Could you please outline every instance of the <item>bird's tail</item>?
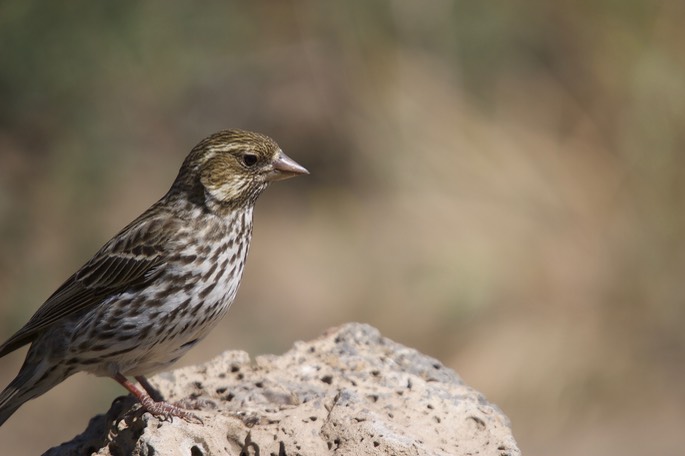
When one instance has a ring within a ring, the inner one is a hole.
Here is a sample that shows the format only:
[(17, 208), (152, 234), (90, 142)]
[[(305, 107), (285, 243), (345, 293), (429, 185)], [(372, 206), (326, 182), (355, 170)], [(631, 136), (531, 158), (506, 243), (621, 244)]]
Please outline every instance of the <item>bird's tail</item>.
[(44, 359), (40, 360), (35, 359), (30, 352), (27, 358), (15, 379), (0, 393), (0, 426), (23, 404), (27, 401), (43, 394), (67, 378), (72, 372), (67, 371), (63, 365), (51, 363)]

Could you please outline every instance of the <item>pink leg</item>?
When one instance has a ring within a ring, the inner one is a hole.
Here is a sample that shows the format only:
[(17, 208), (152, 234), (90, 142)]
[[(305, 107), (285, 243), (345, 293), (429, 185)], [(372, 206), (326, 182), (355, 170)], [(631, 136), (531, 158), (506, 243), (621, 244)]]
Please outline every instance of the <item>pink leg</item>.
[[(124, 376), (118, 372), (113, 378), (137, 398), (145, 410), (156, 416), (170, 421), (175, 417), (179, 417), (187, 421), (203, 424), (202, 420), (195, 415), (181, 408), (163, 401), (154, 401), (149, 394), (140, 390)], [(147, 386), (150, 386), (148, 382)]]
[(139, 376), (135, 376), (135, 378), (138, 382), (153, 400), (158, 401), (164, 401), (163, 397), (162, 397), (160, 392), (151, 384), (145, 376), (141, 375)]

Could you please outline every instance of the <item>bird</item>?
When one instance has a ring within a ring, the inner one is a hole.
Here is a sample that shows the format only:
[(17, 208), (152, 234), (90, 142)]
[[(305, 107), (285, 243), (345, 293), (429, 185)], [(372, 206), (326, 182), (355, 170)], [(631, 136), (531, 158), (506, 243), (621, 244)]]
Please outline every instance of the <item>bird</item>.
[[(81, 371), (116, 380), (139, 401), (143, 410), (163, 419), (179, 417), (188, 421), (203, 421), (180, 405), (153, 399), (156, 391), (145, 377), (170, 366), (207, 335), (228, 310), (236, 295), (242, 276), (252, 234), (254, 206), (259, 196), (273, 182), (310, 173), (285, 154), (273, 139), (260, 133), (234, 129), (217, 132), (200, 141), (187, 155), (169, 191), (159, 200), (102, 246), (98, 252), (70, 277), (46, 300), (25, 325), (0, 346), (0, 358), (25, 345), (31, 344), (18, 374), (0, 394), (0, 426), (23, 404), (46, 392), (72, 375)], [(130, 376), (138, 380), (142, 390), (131, 381)]]

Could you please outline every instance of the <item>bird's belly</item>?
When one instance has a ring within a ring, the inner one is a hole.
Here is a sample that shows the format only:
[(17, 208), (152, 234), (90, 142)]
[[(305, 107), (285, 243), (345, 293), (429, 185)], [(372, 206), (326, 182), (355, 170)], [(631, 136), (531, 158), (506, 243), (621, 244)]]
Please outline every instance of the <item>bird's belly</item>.
[[(98, 311), (90, 320), (92, 329), (80, 332), (87, 338), (76, 337), (71, 345), (80, 357), (92, 360), (85, 370), (100, 376), (110, 376), (117, 372), (127, 375), (147, 375), (165, 369), (174, 363), (196, 344), (206, 336), (226, 313), (236, 294), (241, 274), (226, 272), (217, 277), (211, 276), (204, 280), (196, 280), (192, 286), (182, 287), (173, 293), (161, 296), (154, 289), (146, 296), (138, 294), (134, 297), (123, 294), (105, 307), (110, 310), (103, 315)], [(122, 314), (116, 310), (123, 305), (131, 310)]]

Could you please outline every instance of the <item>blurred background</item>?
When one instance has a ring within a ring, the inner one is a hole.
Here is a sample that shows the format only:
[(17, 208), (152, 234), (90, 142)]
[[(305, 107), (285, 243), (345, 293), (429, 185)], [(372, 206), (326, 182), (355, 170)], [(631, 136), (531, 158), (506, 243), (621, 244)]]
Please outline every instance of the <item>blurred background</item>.
[[(205, 135), (235, 126), (267, 133), (313, 174), (273, 186), (257, 204), (253, 243), (242, 287), (228, 317), (181, 365), (204, 361), (226, 349), (246, 350), (252, 355), (285, 352), (296, 340), (313, 339), (329, 327), (352, 321), (369, 322), (390, 338), (440, 359), (504, 410), (525, 455), (668, 455), (682, 453), (685, 421), (685, 247), (685, 27), (685, 3), (669, 1), (527, 1), (335, 2), (295, 1), (263, 2), (74, 2), (62, 3), (4, 0), (0, 8), (0, 339), (11, 336), (61, 283), (115, 233), (167, 191), (186, 153)], [(124, 391), (113, 381), (80, 374), (20, 409), (0, 430), (0, 445), (7, 454), (35, 454), (71, 438)], [(0, 359), (0, 383), (3, 388), (17, 373), (26, 349)]]

